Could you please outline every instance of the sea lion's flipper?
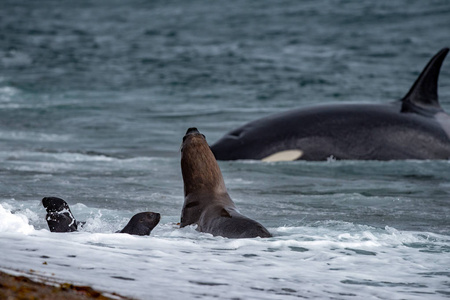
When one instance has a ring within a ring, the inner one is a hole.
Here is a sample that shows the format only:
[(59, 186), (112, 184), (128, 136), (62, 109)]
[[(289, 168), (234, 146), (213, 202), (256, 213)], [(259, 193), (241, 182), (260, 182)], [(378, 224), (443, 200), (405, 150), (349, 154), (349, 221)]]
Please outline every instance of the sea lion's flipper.
[(402, 107), (401, 112), (411, 112), (428, 115), (432, 112), (442, 111), (438, 98), (438, 80), (441, 66), (450, 48), (443, 48), (430, 60), (409, 91), (402, 99)]
[(133, 216), (125, 227), (119, 232), (122, 233), (127, 233), (133, 235), (149, 235), (154, 227), (159, 223), (160, 219), (160, 214), (152, 212), (142, 212)]
[(232, 218), (232, 217), (228, 211), (224, 208), (221, 210), (221, 217)]
[(46, 219), (48, 225), (51, 232), (70, 232), (77, 231), (78, 227), (78, 224), (83, 222), (77, 222), (70, 210), (69, 206), (66, 201), (60, 198), (54, 197), (46, 197), (42, 199), (42, 203), (45, 208), (47, 212)]

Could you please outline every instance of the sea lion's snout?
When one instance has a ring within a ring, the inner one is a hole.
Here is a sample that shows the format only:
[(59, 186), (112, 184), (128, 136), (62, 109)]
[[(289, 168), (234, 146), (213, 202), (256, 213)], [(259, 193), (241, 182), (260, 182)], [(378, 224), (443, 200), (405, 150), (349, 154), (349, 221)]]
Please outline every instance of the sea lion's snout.
[(158, 213), (153, 213), (152, 217), (154, 217), (152, 218), (158, 222), (160, 221), (161, 217), (162, 216)]
[(194, 127), (192, 127), (188, 129), (186, 133), (186, 135), (188, 134), (195, 133), (199, 133), (198, 129)]
[(191, 140), (194, 139), (194, 141), (196, 137), (202, 137), (202, 139), (206, 139), (205, 135), (201, 134), (196, 127), (192, 127), (188, 129), (184, 137), (183, 136), (183, 141), (181, 151), (183, 151), (183, 146), (187, 140)]

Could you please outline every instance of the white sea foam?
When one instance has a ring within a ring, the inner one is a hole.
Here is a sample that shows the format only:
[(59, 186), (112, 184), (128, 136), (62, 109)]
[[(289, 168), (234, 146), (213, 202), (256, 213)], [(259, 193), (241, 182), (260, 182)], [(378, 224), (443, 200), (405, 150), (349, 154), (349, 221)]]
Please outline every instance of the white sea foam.
[[(143, 237), (112, 233), (107, 228), (115, 223), (117, 218), (123, 221), (118, 212), (108, 211), (99, 212), (92, 218), (89, 230), (75, 233), (51, 233), (47, 229), (35, 230), (22, 213), (11, 214), (12, 206), (4, 203), (0, 207), (0, 251), (5, 258), (0, 265), (3, 269), (28, 270), (33, 269), (33, 273), (75, 283), (92, 285), (101, 290), (116, 292), (140, 299), (189, 297), (229, 299), (235, 298), (256, 299), (287, 299), (295, 297), (354, 299), (356, 295), (360, 297), (372, 297), (384, 299), (421, 299), (425, 293), (428, 299), (437, 298), (443, 295), (447, 279), (449, 254), (445, 254), (445, 246), (449, 241), (448, 237), (436, 234), (401, 231), (392, 228), (378, 229), (367, 226), (356, 226), (350, 223), (333, 223), (324, 223), (320, 226), (285, 227), (269, 228), (275, 237), (267, 239), (230, 239), (198, 233), (193, 226), (180, 229), (173, 223), (163, 223), (156, 227), (149, 237)], [(77, 206), (72, 207), (76, 210), (87, 208)], [(105, 213), (112, 217), (108, 222)], [(440, 251), (439, 255), (432, 251)]]
[[(12, 214), (8, 206), (4, 204), (0, 204), (0, 232), (5, 233), (12, 233), (29, 234), (34, 231), (34, 227), (28, 223), (28, 218), (23, 214), (17, 213), (19, 214)], [(5, 205), (5, 207), (2, 206)]]

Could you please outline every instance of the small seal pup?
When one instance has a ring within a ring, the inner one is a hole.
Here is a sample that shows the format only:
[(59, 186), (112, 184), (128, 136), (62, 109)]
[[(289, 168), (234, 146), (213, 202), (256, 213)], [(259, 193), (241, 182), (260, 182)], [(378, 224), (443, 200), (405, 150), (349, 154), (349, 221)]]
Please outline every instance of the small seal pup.
[(237, 209), (234, 203), (228, 194), (219, 166), (204, 136), (195, 128), (189, 128), (184, 136), (181, 148), (181, 166), (184, 185), (185, 200), (182, 211), (180, 228), (193, 224), (198, 224), (197, 231), (210, 233), (216, 236), (221, 236), (229, 238), (236, 238), (271, 237), (271, 233), (259, 223), (240, 214)]
[[(80, 222), (76, 220), (71, 212), (68, 203), (61, 198), (53, 197), (46, 197), (42, 199), (42, 203), (46, 210), (47, 211), (46, 218), (47, 223), (51, 232), (71, 232), (76, 231), (86, 223), (84, 222)], [(127, 233), (133, 235), (149, 235), (154, 227), (160, 222), (160, 214), (152, 212), (142, 212), (133, 216), (128, 223), (122, 230), (118, 231), (120, 233)]]
[(133, 235), (149, 235), (154, 227), (159, 223), (160, 219), (160, 214), (152, 212), (142, 212), (134, 215), (127, 224), (122, 230), (118, 231), (120, 233), (127, 233)]
[(70, 209), (68, 204), (62, 199), (55, 197), (46, 197), (42, 199), (42, 203), (46, 210), (47, 211), (46, 218), (47, 223), (51, 232), (70, 232), (77, 231), (79, 225), (82, 226), (81, 222), (76, 221)]

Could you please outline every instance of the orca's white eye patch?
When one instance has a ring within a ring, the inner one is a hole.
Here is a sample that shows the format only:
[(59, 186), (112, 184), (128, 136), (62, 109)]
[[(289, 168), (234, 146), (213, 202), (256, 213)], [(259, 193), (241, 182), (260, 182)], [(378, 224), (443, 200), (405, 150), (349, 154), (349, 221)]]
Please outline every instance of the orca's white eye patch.
[(262, 161), (270, 162), (285, 161), (294, 161), (299, 159), (303, 155), (303, 151), (299, 150), (285, 150), (287, 151), (283, 151), (275, 153), (262, 159)]

